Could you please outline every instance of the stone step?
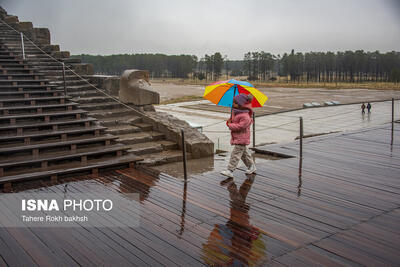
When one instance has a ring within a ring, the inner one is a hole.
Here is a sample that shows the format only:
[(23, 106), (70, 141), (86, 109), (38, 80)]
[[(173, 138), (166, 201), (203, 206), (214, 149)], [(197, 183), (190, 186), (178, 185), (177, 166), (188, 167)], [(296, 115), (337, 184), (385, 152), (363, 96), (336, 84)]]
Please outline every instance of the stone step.
[(13, 59), (17, 58), (20, 59), (19, 56), (15, 55), (8, 55), (10, 54), (6, 55), (0, 54), (0, 59)]
[(56, 70), (61, 71), (63, 70), (62, 65), (57, 65), (45, 66), (35, 65), (35, 69), (39, 71), (40, 72), (48, 73), (48, 72)]
[(164, 140), (163, 141), (139, 143), (130, 145), (130, 149), (127, 151), (136, 155), (141, 155), (160, 152), (164, 150), (168, 150), (175, 149), (177, 148), (177, 144), (173, 142)]
[[(88, 85), (88, 82), (89, 81), (80, 79), (81, 80), (78, 80), (66, 81), (66, 86), (70, 87), (74, 86), (83, 85)], [(48, 84), (55, 85), (57, 87), (61, 87), (65, 84), (64, 83), (63, 81), (52, 81)]]
[(12, 79), (14, 80), (0, 80), (0, 88), (4, 86), (5, 85), (44, 85), (49, 83), (51, 81), (43, 79), (33, 80), (18, 80)]
[(0, 177), (11, 175), (14, 175), (22, 173), (42, 171), (48, 167), (57, 165), (62, 166), (67, 161), (69, 163), (74, 162), (85, 163), (95, 158), (107, 156), (122, 155), (127, 148), (126, 146), (120, 144), (116, 144), (105, 147), (86, 148), (82, 149), (77, 149), (68, 153), (64, 151), (61, 153), (52, 153), (42, 154), (40, 158), (21, 157), (8, 162), (0, 162)]
[[(62, 66), (60, 69), (54, 70), (40, 70), (39, 73), (43, 73), (47, 76), (53, 76), (58, 77), (56, 76), (62, 77), (63, 73)], [(67, 76), (71, 76), (75, 74), (71, 71), (71, 70), (65, 69), (65, 75)]]
[(10, 75), (19, 74), (33, 74), (37, 73), (39, 75), (44, 75), (38, 72), (37, 72), (35, 68), (3, 68), (5, 69), (0, 69), (0, 73), (4, 75), (5, 74), (12, 74)]
[(0, 100), (0, 107), (5, 107), (9, 106), (14, 105), (17, 103), (24, 103), (27, 105), (35, 105), (39, 103), (55, 101), (60, 104), (64, 104), (70, 97), (62, 95), (63, 96), (59, 96), (39, 97), (17, 98), (10, 98), (2, 97)]
[[(8, 39), (10, 40), (0, 40), (1, 43), (2, 41), (2, 49), (5, 49), (10, 51), (15, 50), (20, 51), (22, 54), (22, 50), (21, 41), (19, 40), (14, 40)], [(39, 49), (34, 45), (30, 43), (24, 42), (24, 48), (25, 52), (31, 52), (29, 51), (36, 52), (40, 52), (40, 49)]]
[(141, 129), (135, 126), (127, 125), (119, 125), (115, 126), (109, 126), (106, 132), (113, 135), (119, 135), (132, 133), (141, 132)]
[(130, 153), (132, 153), (136, 155), (142, 155), (147, 154), (160, 152), (164, 150), (161, 144), (160, 144), (156, 142), (143, 142), (145, 143), (141, 143), (130, 145), (130, 149), (127, 151)]
[(56, 88), (56, 86), (47, 84), (40, 85), (34, 84), (36, 85), (28, 84), (24, 84), (22, 85), (1, 85), (1, 87), (0, 87), (3, 92), (6, 91), (31, 91), (41, 89), (50, 91), (53, 89), (64, 89), (62, 88)]
[[(10, 51), (20, 56), (24, 55), (23, 54), (21, 46), (15, 45), (7, 45), (6, 49), (4, 50), (9, 51)], [(24, 49), (25, 54), (26, 58), (29, 54), (35, 54), (42, 53), (41, 51), (36, 48), (32, 46), (25, 46)]]
[(0, 50), (0, 55), (20, 55), (16, 53), (11, 52), (13, 51)]
[[(69, 57), (61, 57), (55, 56), (56, 54), (52, 53), (48, 53), (38, 52), (39, 53), (31, 54), (26, 55), (26, 57), (29, 61), (30, 59), (35, 60), (35, 59), (42, 60), (42, 59), (45, 60), (50, 59), (55, 62), (59, 61), (63, 61), (65, 59), (69, 59)], [(56, 52), (58, 53), (57, 55), (59, 55), (60, 52)]]
[(7, 37), (7, 35), (18, 36), (20, 37), (20, 34), (19, 34), (13, 30), (7, 27), (5, 28), (0, 28), (0, 33), (5, 34)]
[[(58, 82), (63, 82), (64, 78), (61, 74), (61, 76), (55, 75), (49, 75), (49, 74), (45, 72), (42, 72), (40, 73), (45, 75), (44, 77), (50, 80)], [(76, 81), (80, 81), (83, 79), (78, 76), (74, 75), (66, 75), (65, 78), (66, 81), (70, 81), (71, 82)], [(73, 74), (71, 71), (70, 74)], [(89, 80), (84, 80), (87, 81)]]
[(26, 145), (31, 143), (33, 141), (39, 141), (44, 140), (50, 138), (57, 138), (61, 140), (66, 140), (70, 137), (76, 136), (78, 134), (91, 134), (94, 136), (98, 136), (105, 131), (106, 127), (94, 125), (90, 127), (71, 127), (67, 129), (61, 130), (44, 130), (39, 132), (31, 133), (26, 133), (22, 135), (14, 135), (0, 136), (0, 142), (4, 145), (10, 142), (17, 143), (21, 143)]
[(30, 114), (35, 112), (38, 113), (47, 111), (66, 110), (72, 110), (78, 106), (78, 103), (72, 102), (68, 102), (70, 103), (60, 104), (35, 105), (27, 106), (21, 106), (1, 107), (0, 110), (0, 114), (4, 115), (15, 114), (21, 114), (26, 113)]
[[(100, 118), (99, 119), (99, 120), (103, 126), (109, 127), (121, 125), (133, 125), (131, 124), (142, 122), (142, 118), (131, 114), (128, 116), (123, 116)], [(89, 113), (91, 114), (92, 117), (93, 115), (93, 113)]]
[(19, 63), (11, 62), (12, 63), (8, 62), (2, 62), (4, 63), (0, 63), (0, 68), (6, 68), (4, 69), (11, 68), (22, 68), (20, 69), (32, 68), (32, 65), (27, 63), (21, 63), (23, 64)]
[[(0, 31), (0, 49), (3, 50), (7, 51), (14, 50), (19, 50), (22, 54), (22, 45), (20, 35), (16, 38), (12, 36), (8, 36), (8, 38), (2, 39), (3, 33), (2, 35)], [(27, 50), (37, 49), (37, 47), (33, 44), (25, 39), (24, 42), (24, 48)]]
[(26, 65), (27, 61), (26, 60), (14, 58), (12, 59), (4, 59), (0, 58), (0, 65), (12, 63), (17, 64), (23, 64), (25, 63)]
[(61, 63), (55, 61), (51, 62), (50, 61), (48, 62), (38, 61), (38, 62), (30, 60), (31, 61), (27, 61), (27, 64), (34, 65), (36, 67), (43, 67), (43, 68), (47, 67), (51, 67), (56, 66), (62, 69), (62, 64), (59, 64)]
[(115, 102), (114, 100), (109, 98), (110, 97), (100, 96), (94, 96), (92, 97), (85, 97), (73, 98), (72, 100), (77, 102), (81, 104), (94, 103), (104, 103)]
[[(68, 90), (68, 95), (72, 97), (72, 98), (76, 98), (75, 97), (79, 99), (81, 97), (92, 97), (99, 96), (100, 93), (92, 87), (91, 88), (90, 86), (91, 90), (87, 90), (81, 91), (76, 88), (76, 90), (74, 91), (71, 90), (71, 87), (69, 87)], [(86, 89), (86, 87), (82, 87), (85, 89)]]
[(33, 90), (31, 91), (25, 91), (0, 91), (0, 98), (7, 97), (19, 98), (40, 97), (45, 96), (43, 97), (54, 96), (58, 96), (63, 95), (64, 91), (62, 90), (50, 90), (52, 91), (46, 90)]
[(49, 152), (57, 150), (67, 150), (73, 151), (81, 147), (85, 147), (91, 144), (94, 145), (102, 145), (106, 146), (111, 145), (111, 141), (117, 139), (117, 137), (110, 135), (106, 135), (97, 137), (81, 139), (81, 138), (75, 140), (50, 142), (50, 141), (45, 143), (29, 145), (24, 145), (16, 147), (15, 146), (9, 147), (4, 147), (0, 148), (0, 160), (3, 160), (15, 154), (26, 154), (34, 156), (38, 156), (46, 151)]
[(26, 59), (29, 63), (33, 64), (40, 63), (38, 62), (43, 63), (47, 62), (51, 63), (55, 62), (61, 65), (63, 65), (58, 61), (66, 62), (70, 59), (68, 58), (57, 58), (57, 60), (54, 59), (54, 58), (47, 56), (46, 57), (45, 53), (43, 57), (39, 57), (30, 55), (26, 57)]
[(141, 131), (151, 131), (153, 130), (153, 126), (150, 124), (141, 122), (139, 123), (132, 123), (132, 125), (133, 125), (140, 128), (141, 129), (143, 130)]
[(120, 108), (118, 109), (103, 110), (99, 110), (91, 111), (89, 114), (90, 116), (95, 117), (100, 120), (107, 118), (116, 120), (117, 119), (123, 116), (126, 117), (124, 116), (132, 115), (132, 111), (126, 108)]
[(41, 179), (46, 178), (52, 177), (52, 179), (57, 179), (58, 176), (64, 175), (81, 174), (89, 171), (90, 172), (97, 174), (99, 169), (106, 169), (113, 167), (117, 167), (128, 166), (132, 167), (135, 162), (142, 160), (142, 158), (132, 154), (128, 154), (111, 160), (109, 159), (101, 159), (89, 161), (85, 164), (80, 163), (74, 164), (68, 164), (64, 166), (58, 166), (58, 168), (53, 168), (49, 170), (45, 170), (40, 172), (32, 172), (16, 175), (5, 176), (0, 178), (0, 184), (4, 184), (4, 187), (9, 188), (15, 183), (27, 180)]
[[(174, 162), (182, 161), (183, 159), (182, 151), (180, 150), (168, 150), (164, 151), (147, 154), (143, 156), (144, 160), (139, 162), (138, 164), (140, 165), (151, 166), (155, 166), (164, 164)], [(186, 157), (187, 159), (191, 159), (191, 153), (186, 152)]]
[(81, 107), (83, 109), (91, 111), (98, 110), (105, 110), (110, 111), (113, 109), (119, 108), (123, 107), (123, 105), (117, 102), (110, 102), (106, 103), (96, 103), (82, 104)]
[[(77, 93), (82, 92), (91, 91), (95, 92), (99, 94), (101, 92), (99, 92), (91, 85), (85, 82), (86, 83), (84, 83), (80, 85), (69, 85), (67, 89), (68, 93)], [(61, 86), (53, 85), (58, 89), (63, 89), (63, 86)], [(97, 87), (97, 84), (93, 84), (93, 85)], [(71, 94), (72, 97), (75, 94)], [(84, 94), (81, 96), (84, 97)]]
[(36, 80), (42, 79), (45, 77), (44, 74), (38, 73), (11, 73), (3, 74), (4, 73), (0, 74), (0, 80), (33, 80), (31, 79)]
[(8, 123), (10, 123), (10, 125), (17, 125), (23, 122), (35, 120), (36, 123), (47, 122), (51, 122), (55, 120), (53, 119), (56, 119), (61, 120), (59, 119), (73, 118), (80, 119), (84, 115), (88, 113), (89, 112), (84, 110), (78, 109), (74, 109), (76, 110), (66, 111), (50, 112), (31, 114), (18, 114), (4, 115), (0, 116), (0, 125)]
[(141, 132), (126, 134), (122, 134), (118, 135), (118, 137), (117, 141), (127, 145), (141, 143), (155, 141), (159, 141), (165, 138), (165, 135), (159, 132), (149, 131), (151, 132)]
[(41, 123), (40, 124), (36, 123), (30, 123), (14, 125), (10, 125), (0, 126), (0, 135), (11, 134), (17, 134), (21, 135), (28, 132), (36, 132), (42, 130), (46, 130), (51, 129), (55, 130), (62, 129), (65, 127), (71, 127), (84, 125), (86, 127), (90, 127), (93, 123), (97, 121), (95, 118), (87, 117), (82, 119), (59, 120), (51, 122)]

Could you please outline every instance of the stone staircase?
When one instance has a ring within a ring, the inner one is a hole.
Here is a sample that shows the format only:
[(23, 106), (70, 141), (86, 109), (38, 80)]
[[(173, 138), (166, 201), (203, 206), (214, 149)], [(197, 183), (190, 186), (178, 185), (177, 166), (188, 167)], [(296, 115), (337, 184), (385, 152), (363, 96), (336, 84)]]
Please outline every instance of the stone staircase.
[[(0, 21), (0, 95), (2, 100), (0, 117), (0, 150), (0, 167), (0, 185), (6, 181), (14, 181), (46, 175), (55, 178), (61, 173), (61, 169), (70, 174), (77, 165), (83, 170), (89, 170), (91, 165), (101, 162), (102, 157), (118, 156), (119, 160), (110, 161), (111, 164), (130, 162), (151, 166), (182, 160), (182, 153), (176, 142), (168, 141), (163, 133), (155, 131), (152, 125), (144, 123), (143, 118), (133, 111), (113, 99), (106, 96), (96, 89), (98, 85), (90, 81), (90, 76), (80, 77), (70, 70), (83, 65), (79, 59), (69, 58), (69, 52), (59, 50), (59, 45), (35, 45), (25, 40), (25, 60), (22, 61), (21, 36)], [(7, 153), (18, 154), (18, 161), (6, 158)], [(65, 64), (66, 95), (64, 91), (63, 68), (61, 62)], [(24, 145), (37, 145), (30, 150)], [(10, 164), (13, 162), (23, 162), (23, 164)], [(139, 155), (143, 160), (137, 163)], [(89, 139), (99, 140), (91, 143)], [(90, 149), (89, 144), (96, 148)], [(21, 153), (17, 146), (26, 154)], [(190, 152), (186, 157), (191, 158)], [(96, 158), (92, 163), (91, 158)]]
[[(97, 119), (102, 126), (107, 127), (106, 133), (118, 136), (116, 141), (129, 147), (128, 152), (140, 155), (144, 160), (137, 164), (152, 166), (182, 160), (182, 153), (179, 149), (177, 143), (166, 140), (166, 136), (159, 132), (154, 131), (152, 125), (143, 123), (143, 119), (121, 104), (103, 94), (90, 85), (90, 79), (83, 79), (75, 74), (66, 67), (66, 79), (67, 95), (75, 102), (79, 104), (79, 109), (88, 111), (87, 115)], [(53, 59), (29, 42), (25, 41), (25, 51), (27, 62), (48, 80), (50, 85), (54, 86), (54, 89), (59, 91), (64, 89), (64, 84), (61, 64)], [(9, 31), (5, 34), (5, 27), (1, 30), (3, 42), (7, 43), (7, 47), (17, 55), (21, 56), (21, 50), (20, 37), (18, 33)], [(53, 55), (57, 55), (57, 60), (64, 62), (66, 66), (72, 69), (81, 63), (79, 59), (73, 59), (69, 57), (69, 52), (53, 52)], [(187, 153), (187, 158), (191, 158), (190, 153)], [(99, 87), (96, 83), (91, 83), (96, 87)]]
[[(112, 135), (113, 127), (109, 130), (90, 114), (97, 109), (85, 109), (78, 103), (70, 100), (74, 96), (66, 96), (60, 81), (60, 64), (51, 59), (29, 43), (25, 43), (26, 60), (22, 60), (19, 35), (0, 22), (0, 185), (7, 188), (15, 182), (43, 178), (50, 178), (54, 180), (64, 175), (87, 172), (96, 174), (99, 169), (125, 165), (133, 166), (140, 158), (134, 154), (127, 151), (132, 150), (132, 145), (121, 144), (117, 141), (120, 137)], [(68, 90), (78, 92), (84, 88), (89, 88), (83, 81), (77, 80), (70, 74), (67, 82)], [(70, 67), (80, 62), (67, 58), (59, 58)], [(138, 129), (142, 125), (138, 122)]]

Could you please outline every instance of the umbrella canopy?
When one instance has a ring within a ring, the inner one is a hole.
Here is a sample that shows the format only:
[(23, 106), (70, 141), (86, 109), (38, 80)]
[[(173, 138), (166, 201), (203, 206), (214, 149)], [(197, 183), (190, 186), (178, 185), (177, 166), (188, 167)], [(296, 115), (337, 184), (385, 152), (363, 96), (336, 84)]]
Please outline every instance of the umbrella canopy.
[(250, 94), (254, 97), (251, 103), (253, 107), (259, 107), (263, 106), (266, 101), (269, 98), (256, 89), (253, 85), (248, 82), (231, 79), (226, 81), (218, 81), (206, 87), (203, 97), (208, 100), (220, 106), (232, 107), (233, 101), (233, 97), (241, 93)]

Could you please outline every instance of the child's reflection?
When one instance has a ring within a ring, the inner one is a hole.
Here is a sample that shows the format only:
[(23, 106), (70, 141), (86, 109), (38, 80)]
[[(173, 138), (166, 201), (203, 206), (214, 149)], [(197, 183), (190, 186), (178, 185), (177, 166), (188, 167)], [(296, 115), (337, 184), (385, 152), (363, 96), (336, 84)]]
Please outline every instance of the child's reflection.
[(250, 207), (246, 200), (249, 191), (254, 181), (254, 175), (247, 177), (238, 190), (237, 186), (231, 177), (221, 182), (221, 186), (226, 186), (230, 196), (230, 217), (226, 224), (217, 224), (211, 232), (206, 244), (203, 245), (203, 258), (208, 265), (215, 266), (251, 266), (259, 264), (265, 257), (265, 246), (262, 240), (262, 235), (261, 231), (249, 223), (249, 216), (248, 212)]

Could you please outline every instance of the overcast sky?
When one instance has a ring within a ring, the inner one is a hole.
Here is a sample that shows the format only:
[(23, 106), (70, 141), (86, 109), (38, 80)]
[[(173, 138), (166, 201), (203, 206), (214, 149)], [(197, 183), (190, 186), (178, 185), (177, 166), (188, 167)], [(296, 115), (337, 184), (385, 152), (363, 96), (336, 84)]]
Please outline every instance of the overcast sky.
[(278, 54), (289, 52), (292, 48), (296, 51), (338, 51), (362, 49), (369, 51), (379, 50), (383, 52), (395, 50), (400, 52), (400, 0), (238, 0), (108, 0), (0, 0), (0, 4), (10, 14), (17, 15), (21, 21), (32, 21), (35, 27), (46, 27), (50, 29), (53, 44), (60, 44), (62, 50), (67, 50), (74, 54), (82, 53), (107, 55), (111, 54), (130, 53), (194, 54), (201, 57), (218, 51), (232, 59), (242, 59), (244, 54), (249, 51), (263, 51)]

